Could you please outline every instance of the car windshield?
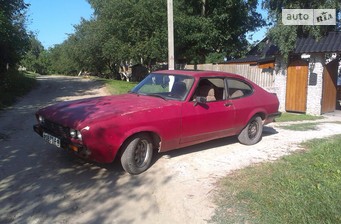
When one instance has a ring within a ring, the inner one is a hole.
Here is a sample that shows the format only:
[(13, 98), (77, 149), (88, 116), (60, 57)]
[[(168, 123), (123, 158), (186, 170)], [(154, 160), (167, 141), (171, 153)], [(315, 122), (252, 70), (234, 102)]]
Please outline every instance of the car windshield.
[(194, 82), (194, 79), (195, 78), (183, 75), (165, 74), (151, 73), (143, 80), (139, 84), (133, 88), (131, 92), (138, 94), (145, 95), (162, 98), (166, 100), (170, 99), (177, 100), (185, 100)]

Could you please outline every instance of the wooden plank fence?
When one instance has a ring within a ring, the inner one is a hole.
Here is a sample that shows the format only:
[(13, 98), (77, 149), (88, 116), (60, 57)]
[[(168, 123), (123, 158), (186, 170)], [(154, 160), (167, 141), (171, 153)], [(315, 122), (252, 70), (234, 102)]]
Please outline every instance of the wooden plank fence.
[(266, 69), (258, 68), (257, 64), (255, 66), (247, 64), (200, 64), (196, 65), (186, 65), (185, 69), (198, 70), (202, 70), (221, 71), (233, 73), (238, 74), (247, 78), (260, 86), (265, 89), (270, 90), (274, 88), (274, 80), (273, 69)]

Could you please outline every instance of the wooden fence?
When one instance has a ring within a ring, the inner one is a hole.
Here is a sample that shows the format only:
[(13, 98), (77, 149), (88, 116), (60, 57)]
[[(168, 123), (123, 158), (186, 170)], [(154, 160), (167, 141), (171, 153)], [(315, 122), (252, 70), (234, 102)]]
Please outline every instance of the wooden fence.
[(273, 69), (264, 69), (260, 68), (259, 69), (257, 65), (241, 64), (200, 64), (196, 65), (186, 65), (185, 69), (200, 70), (222, 71), (227, 72), (238, 74), (247, 78), (265, 89), (270, 90), (274, 88), (274, 80)]

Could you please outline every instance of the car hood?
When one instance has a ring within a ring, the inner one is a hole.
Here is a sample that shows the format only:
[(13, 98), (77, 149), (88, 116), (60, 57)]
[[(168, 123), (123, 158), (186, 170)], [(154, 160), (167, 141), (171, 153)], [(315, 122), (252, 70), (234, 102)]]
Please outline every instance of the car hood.
[(158, 108), (172, 104), (178, 101), (167, 101), (161, 98), (132, 94), (124, 94), (122, 95), (109, 96), (90, 98), (79, 100), (58, 103), (44, 108), (38, 111), (38, 114), (51, 121), (68, 127), (77, 128), (82, 128), (87, 125), (88, 125), (94, 121), (105, 120), (119, 116), (127, 116), (137, 112)]

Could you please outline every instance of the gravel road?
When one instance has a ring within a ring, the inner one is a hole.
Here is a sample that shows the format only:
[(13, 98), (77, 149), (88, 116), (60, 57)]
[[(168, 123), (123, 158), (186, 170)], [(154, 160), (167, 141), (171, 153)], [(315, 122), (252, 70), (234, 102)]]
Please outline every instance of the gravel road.
[(216, 181), (223, 176), (232, 171), (252, 164), (275, 159), (299, 149), (298, 143), (313, 138), (321, 138), (335, 134), (341, 133), (341, 122), (341, 116), (333, 114), (326, 117), (319, 126), (319, 130), (302, 132), (298, 131), (288, 131), (280, 128), (278, 122), (265, 127), (262, 141), (254, 146), (246, 146), (239, 144), (235, 138), (226, 138), (162, 154), (157, 155), (151, 168), (146, 172), (137, 176), (131, 176), (125, 173), (117, 161), (112, 164), (103, 165), (86, 162), (82, 160), (71, 156), (66, 152), (46, 143), (32, 130), (32, 126), (35, 122), (34, 113), (38, 108), (60, 101), (82, 98), (107, 94), (100, 82), (75, 77), (55, 76), (39, 76), (37, 88), (21, 99), (12, 107), (0, 112), (0, 223), (118, 223), (122, 224), (139, 223), (166, 223), (206, 223), (214, 211), (214, 205), (212, 201)]

